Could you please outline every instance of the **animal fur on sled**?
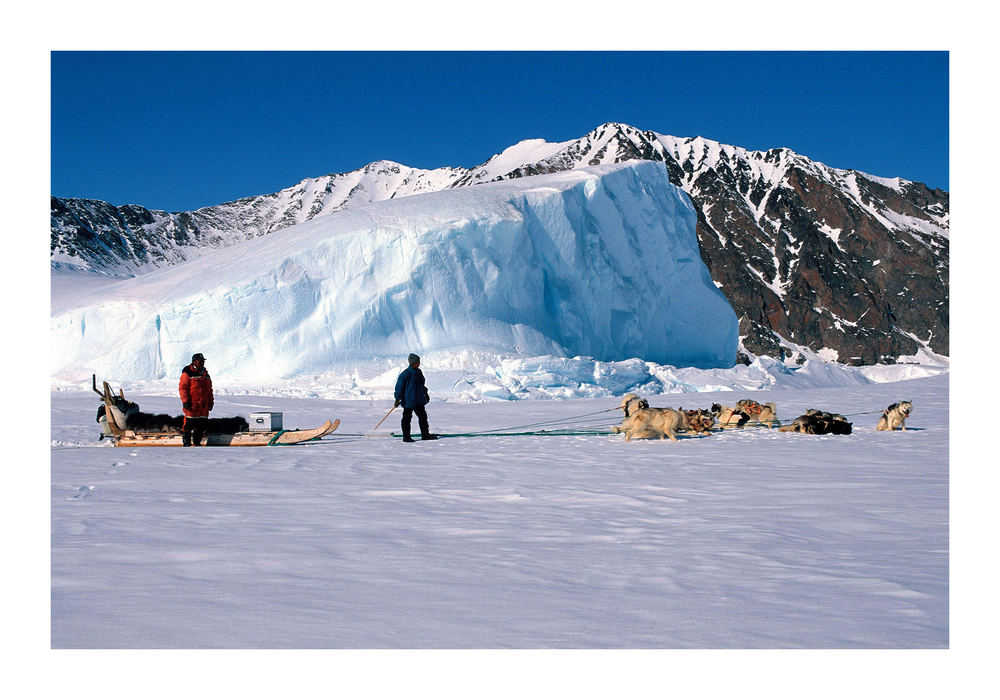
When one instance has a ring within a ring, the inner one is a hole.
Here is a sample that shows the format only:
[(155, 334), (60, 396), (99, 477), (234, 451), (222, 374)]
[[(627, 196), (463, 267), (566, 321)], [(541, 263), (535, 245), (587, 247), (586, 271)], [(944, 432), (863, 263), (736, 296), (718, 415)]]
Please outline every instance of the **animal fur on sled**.
[(890, 405), (883, 413), (878, 422), (876, 427), (877, 431), (894, 430), (898, 429), (906, 431), (905, 422), (912, 410), (912, 402), (908, 401), (901, 401)]
[[(117, 425), (122, 429), (145, 433), (181, 434), (185, 416), (173, 416), (166, 414), (151, 414), (140, 411), (138, 404), (116, 397), (111, 411)], [(239, 416), (225, 418), (209, 418), (204, 420), (204, 430), (209, 433), (231, 434), (248, 431), (249, 425), (246, 419)], [(102, 403), (98, 408), (97, 421), (106, 427), (106, 406)], [(110, 434), (107, 429), (104, 434)]]
[(683, 427), (684, 419), (683, 414), (673, 409), (667, 408), (650, 408), (645, 400), (630, 392), (623, 397), (620, 406), (624, 413), (624, 418), (621, 424), (611, 430), (616, 433), (624, 433), (626, 441), (634, 439), (669, 439), (673, 441), (678, 441), (674, 434)]
[(838, 435), (846, 435), (852, 433), (852, 423), (848, 422), (844, 416), (809, 408), (806, 413), (797, 418), (789, 424), (780, 428), (780, 432), (794, 432), (819, 435), (833, 434)]

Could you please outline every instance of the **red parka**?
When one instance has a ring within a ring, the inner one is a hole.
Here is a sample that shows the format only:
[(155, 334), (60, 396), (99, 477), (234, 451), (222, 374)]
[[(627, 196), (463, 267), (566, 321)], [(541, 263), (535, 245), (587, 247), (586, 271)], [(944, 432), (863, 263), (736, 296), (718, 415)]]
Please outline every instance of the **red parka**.
[(184, 415), (188, 417), (207, 417), (214, 406), (214, 398), (211, 379), (208, 373), (203, 367), (200, 371), (191, 365), (187, 365), (182, 371), (179, 382), (179, 392), (182, 403), (190, 403), (191, 408), (183, 408)]

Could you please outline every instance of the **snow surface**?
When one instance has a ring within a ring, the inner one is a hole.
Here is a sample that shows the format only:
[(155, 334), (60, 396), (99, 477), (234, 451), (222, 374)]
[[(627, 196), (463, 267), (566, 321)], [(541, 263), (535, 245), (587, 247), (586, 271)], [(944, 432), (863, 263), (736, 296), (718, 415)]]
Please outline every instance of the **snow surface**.
[[(337, 648), (482, 647), (948, 647), (948, 359), (920, 350), (910, 364), (847, 368), (801, 346), (786, 363), (762, 356), (729, 368), (738, 346), (736, 318), (699, 257), (692, 205), (657, 162), (630, 162), (436, 192), (434, 176), (380, 161), (345, 183), (286, 192), (314, 204), (312, 220), (124, 282), (54, 270), (51, 279), (51, 640), (53, 647), (333, 647)], [(123, 449), (98, 441), (91, 371), (152, 412), (179, 413), (176, 378), (193, 351), (205, 352), (216, 385), (216, 416), (281, 410), (287, 427), (312, 427), (331, 417), (343, 420), (339, 431), (319, 443), (289, 448)], [(843, 413), (856, 422), (854, 435), (817, 437), (754, 429), (670, 442), (632, 442), (611, 434), (454, 436), (471, 432), (571, 427), (600, 432), (617, 422), (619, 397), (630, 390), (648, 397), (654, 405), (693, 408), (745, 398), (774, 402), (786, 422), (811, 407)], [(394, 381), (408, 352), (420, 352), (431, 395), (430, 423), (445, 439), (406, 446), (387, 434), (398, 427), (398, 412), (371, 438), (366, 435), (390, 408)], [(910, 432), (887, 434), (873, 430), (881, 408), (904, 398), (916, 404)], [(490, 160), (491, 168), (553, 154), (567, 145), (525, 141)], [(791, 152), (759, 153), (757, 179), (777, 176)], [(734, 154), (704, 139), (682, 144), (708, 161)], [(343, 184), (374, 203), (341, 211)], [(378, 183), (385, 170), (411, 195), (396, 198)]]
[[(851, 436), (806, 436), (767, 430), (730, 431), (704, 438), (626, 443), (616, 435), (456, 437), (409, 445), (388, 437), (364, 437), (392, 405), (388, 402), (231, 394), (217, 398), (215, 416), (280, 409), (288, 427), (309, 427), (330, 416), (342, 419), (340, 431), (314, 445), (282, 448), (115, 448), (96, 440), (96, 396), (89, 392), (53, 391), (51, 417), (51, 629), (54, 648), (272, 647), (373, 648), (632, 648), (947, 647), (949, 643), (948, 376), (943, 375), (899, 383), (846, 382), (843, 368), (807, 362), (811, 376), (791, 371), (772, 390), (655, 397), (654, 405), (701, 407), (746, 397), (775, 402), (784, 420), (813, 407), (844, 413), (855, 422)], [(614, 423), (616, 397), (557, 401), (467, 403), (432, 401), (428, 408), (432, 429), (444, 433), (480, 431), (560, 419), (558, 426), (599, 427)], [(908, 432), (875, 432), (878, 410), (902, 398), (915, 402)], [(177, 412), (174, 394), (126, 394), (148, 411)], [(397, 412), (382, 426), (398, 433)]]
[(736, 357), (737, 317), (702, 262), (695, 233), (696, 213), (687, 195), (671, 185), (663, 163), (629, 162), (411, 196), (336, 212), (161, 270), (101, 287), (53, 286), (51, 374), (55, 382), (87, 382), (92, 372), (121, 382), (173, 378), (194, 351), (205, 353), (214, 372), (235, 381), (272, 380), (353, 368), (383, 358), (397, 360), (414, 351), (455, 365), (473, 352), (500, 362), (509, 357), (576, 356), (608, 361), (638, 358), (662, 364), (725, 367)]
[(554, 155), (568, 146), (573, 141), (551, 143), (541, 139), (528, 139), (517, 143), (509, 147), (500, 153), (495, 155), (484, 164), (475, 169), (474, 178), (478, 181), (487, 182), (495, 178), (504, 176), (526, 164), (533, 164), (544, 160)]

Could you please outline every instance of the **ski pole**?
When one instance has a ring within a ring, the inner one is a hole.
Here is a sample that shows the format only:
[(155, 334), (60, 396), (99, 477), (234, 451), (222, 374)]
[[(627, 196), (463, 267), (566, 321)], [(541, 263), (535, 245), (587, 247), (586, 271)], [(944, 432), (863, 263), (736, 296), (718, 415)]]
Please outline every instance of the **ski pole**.
[(373, 434), (378, 428), (388, 417), (395, 409), (397, 405), (394, 405), (372, 430)]

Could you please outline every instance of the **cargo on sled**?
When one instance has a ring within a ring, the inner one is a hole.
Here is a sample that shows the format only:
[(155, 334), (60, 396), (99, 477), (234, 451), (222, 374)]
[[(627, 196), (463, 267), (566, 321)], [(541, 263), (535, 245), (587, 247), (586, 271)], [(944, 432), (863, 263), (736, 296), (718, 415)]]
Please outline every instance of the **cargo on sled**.
[[(159, 446), (183, 446), (183, 434), (181, 428), (183, 417), (175, 417), (164, 414), (154, 415), (140, 412), (138, 405), (126, 399), (121, 388), (117, 396), (113, 394), (107, 381), (103, 382), (103, 392), (97, 389), (95, 375), (93, 375), (93, 389), (104, 401), (98, 410), (97, 420), (102, 426), (101, 438), (110, 437), (115, 446), (124, 447)], [(244, 418), (207, 418), (207, 430), (203, 444), (209, 446), (259, 446), (292, 445), (316, 440), (335, 431), (339, 426), (341, 420), (327, 421), (320, 427), (300, 430), (282, 430), (268, 422), (264, 429), (254, 430)]]

